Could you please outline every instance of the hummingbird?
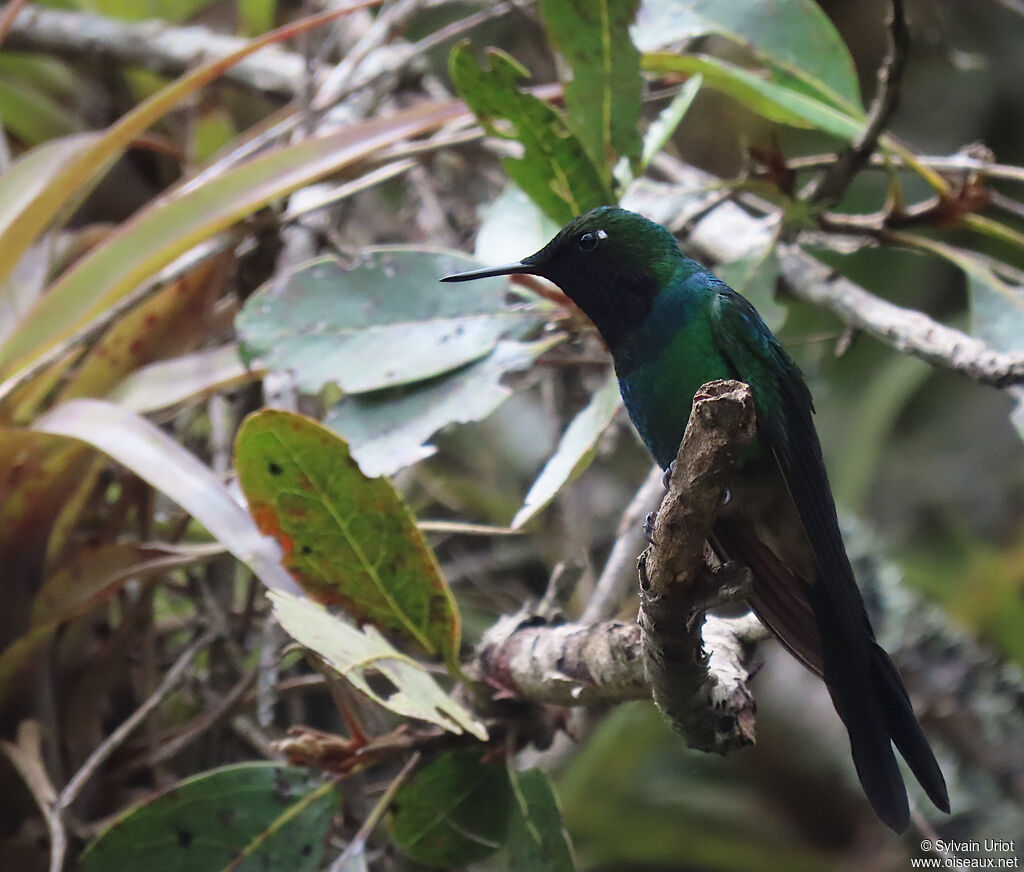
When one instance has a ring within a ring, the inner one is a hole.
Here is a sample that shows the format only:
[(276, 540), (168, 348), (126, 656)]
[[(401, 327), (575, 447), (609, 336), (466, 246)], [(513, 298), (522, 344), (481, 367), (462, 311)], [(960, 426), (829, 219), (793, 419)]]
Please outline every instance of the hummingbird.
[(819, 440), (812, 420), (813, 402), (803, 375), (751, 304), (683, 251), (666, 227), (619, 207), (602, 206), (573, 219), (541, 250), (512, 264), (449, 275), (440, 280), (450, 282), (513, 274), (540, 276), (556, 284), (592, 321), (609, 349), (628, 416), (657, 463), (666, 471), (675, 459), (697, 389), (713, 379), (733, 379), (749, 384), (757, 416), (754, 442), (738, 459), (728, 500), (714, 524), (710, 542), (718, 557), (746, 565), (753, 575), (748, 604), (782, 645), (825, 683), (849, 737), (853, 761), (864, 792), (879, 818), (898, 834), (908, 830), (909, 806), (893, 743), (933, 803), (945, 813), (950, 810), (945, 780), (914, 712), (897, 668), (876, 640), (841, 535)]

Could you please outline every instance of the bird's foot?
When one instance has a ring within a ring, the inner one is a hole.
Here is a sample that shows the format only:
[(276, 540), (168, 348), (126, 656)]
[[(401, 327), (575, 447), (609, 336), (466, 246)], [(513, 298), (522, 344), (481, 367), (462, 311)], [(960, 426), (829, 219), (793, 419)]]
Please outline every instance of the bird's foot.
[(650, 512), (646, 515), (642, 530), (644, 539), (651, 545), (657, 545), (653, 537), (654, 527), (657, 517), (657, 512)]
[(670, 486), (670, 481), (677, 462), (673, 460), (663, 474), (662, 481), (664, 489), (668, 490)]

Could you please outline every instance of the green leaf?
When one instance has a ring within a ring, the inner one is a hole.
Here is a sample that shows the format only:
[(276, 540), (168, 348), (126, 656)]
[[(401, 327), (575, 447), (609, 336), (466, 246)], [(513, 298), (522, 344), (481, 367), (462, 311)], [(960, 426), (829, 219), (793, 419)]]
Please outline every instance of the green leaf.
[(653, 159), (665, 146), (671, 138), (684, 118), (703, 83), (703, 77), (698, 74), (690, 78), (650, 125), (645, 133), (640, 168), (641, 172), (645, 170)]
[(525, 333), (539, 326), (544, 316), (525, 306), (511, 307), (505, 303), (507, 280), (499, 277), (468, 284), (439, 284), (440, 276), (472, 267), (475, 263), (459, 253), (409, 248), (373, 249), (348, 269), (333, 258), (321, 258), (273, 281), (250, 298), (235, 322), (248, 357), (256, 357), (270, 370), (290, 370), (300, 390), (313, 393), (332, 381), (348, 394), (369, 391), (427, 379), (488, 355), (504, 335)]
[(620, 156), (628, 158), (635, 167), (643, 147), (637, 127), (640, 118), (643, 83), (639, 68), (639, 55), (629, 36), (629, 29), (636, 16), (639, 0), (541, 0), (540, 9), (551, 41), (569, 64), (574, 78), (565, 86), (565, 99), (571, 126), (580, 138), (606, 183), (610, 185), (611, 171)]
[(760, 76), (755, 72), (711, 57), (656, 53), (643, 56), (644, 69), (659, 73), (674, 72), (702, 75), (706, 85), (732, 97), (769, 120), (801, 128), (815, 128), (847, 142), (852, 141), (860, 134), (865, 122), (862, 114), (853, 115), (828, 103)]
[(252, 570), (268, 587), (295, 590), (295, 584), (281, 566), (277, 547), (260, 533), (249, 514), (236, 502), (221, 480), (195, 457), (149, 421), (117, 405), (95, 399), (77, 399), (53, 408), (34, 423), (33, 430), (80, 439), (103, 451), (179, 504), (207, 529), (214, 537)]
[(788, 312), (787, 307), (777, 302), (775, 292), (780, 272), (780, 266), (774, 242), (767, 249), (727, 263), (719, 264), (716, 270), (717, 275), (731, 287), (747, 299), (756, 309), (771, 331), (778, 331), (785, 323)]
[(576, 868), (569, 839), (555, 795), (546, 775), (537, 769), (520, 772), (510, 768), (509, 775), (515, 800), (507, 842), (507, 872), (572, 872)]
[(149, 204), (59, 278), (33, 308), (0, 350), (0, 360), (6, 367), (16, 361), (27, 362), (74, 333), (77, 328), (108, 308), (185, 252), (272, 201), (374, 153), (387, 145), (436, 127), (465, 114), (458, 100), (440, 105), (427, 104), (387, 117), (374, 119), (319, 137), (303, 140), (264, 153), (226, 171), (203, 184), (187, 185)]
[(488, 51), (489, 67), (485, 69), (476, 63), (468, 43), (461, 43), (452, 50), (449, 62), (450, 75), (459, 93), (490, 135), (520, 142), (524, 150), (523, 158), (505, 158), (503, 165), (511, 179), (535, 201), (546, 214), (560, 226), (580, 214), (598, 206), (615, 203), (614, 194), (579, 139), (572, 131), (565, 116), (556, 108), (534, 96), (519, 90), (518, 85), (529, 73), (508, 54), (495, 49)]
[(507, 372), (526, 369), (537, 357), (565, 339), (564, 333), (528, 344), (502, 340), (487, 357), (446, 375), (409, 387), (345, 397), (327, 413), (325, 424), (349, 441), (352, 455), (367, 476), (390, 474), (432, 455), (436, 448), (425, 443), (433, 434), (448, 424), (481, 420), (496, 410), (513, 392), (500, 381)]
[(633, 32), (635, 42), (643, 51), (653, 51), (683, 40), (712, 33), (724, 36), (749, 48), (761, 60), (773, 68), (774, 77), (781, 81), (780, 70), (811, 87), (818, 96), (854, 114), (861, 110), (862, 104), (857, 74), (850, 52), (829, 18), (813, 0), (774, 0), (768, 4), (745, 0), (643, 0)]
[(81, 858), (81, 872), (106, 872), (121, 869), (152, 869), (161, 872), (217, 872), (230, 868), (239, 872), (257, 872), (264, 869), (288, 869), (297, 872), (315, 872), (322, 864), (328, 826), (338, 807), (338, 795), (332, 784), (311, 787), (308, 769), (263, 762), (227, 766), (189, 778), (151, 800), (132, 807), (98, 835), (87, 847)]
[(35, 87), (32, 83), (0, 76), (0, 117), (6, 129), (21, 141), (30, 145), (41, 143), (57, 137), (69, 135), (81, 129), (82, 123), (49, 95)]
[(415, 861), (430, 866), (460, 866), (484, 860), (498, 849), (506, 838), (512, 799), (508, 775), (504, 763), (483, 760), (484, 751), (472, 749), (444, 753), (418, 771), (398, 791), (392, 804), (392, 827), (395, 840), (402, 850)]
[(586, 407), (577, 414), (564, 433), (555, 452), (548, 461), (528, 492), (523, 505), (516, 514), (511, 524), (512, 529), (520, 528), (533, 518), (557, 495), (559, 491), (578, 476), (589, 464), (594, 457), (599, 439), (612, 421), (621, 404), (617, 379), (613, 372), (594, 394)]
[[(300, 643), (320, 656), (358, 690), (384, 707), (401, 715), (428, 721), (456, 734), (467, 732), (484, 742), (488, 737), (485, 728), (440, 688), (422, 664), (395, 649), (374, 627), (367, 625), (361, 630), (331, 615), (321, 606), (307, 599), (272, 590), (269, 594), (276, 616), (284, 629)], [(389, 686), (386, 693), (381, 685)]]
[(319, 602), (341, 605), (355, 621), (367, 621), (416, 641), (429, 653), (442, 655), (449, 664), (457, 664), (461, 629), (456, 604), (432, 552), (407, 508), (386, 478), (369, 479), (358, 469), (344, 440), (313, 420), (292, 413), (267, 409), (250, 415), (241, 425), (236, 442), (236, 471), (253, 517), (263, 532), (275, 536), (284, 552), (284, 565), (305, 590)]

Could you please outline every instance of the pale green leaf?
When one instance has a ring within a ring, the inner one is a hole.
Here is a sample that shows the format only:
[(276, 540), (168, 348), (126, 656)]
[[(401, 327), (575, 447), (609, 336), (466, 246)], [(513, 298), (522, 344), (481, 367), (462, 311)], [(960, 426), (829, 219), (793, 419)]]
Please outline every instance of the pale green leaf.
[[(370, 624), (361, 630), (331, 615), (321, 606), (307, 599), (278, 591), (270, 591), (276, 617), (287, 632), (300, 643), (321, 657), (357, 689), (384, 707), (401, 715), (428, 721), (456, 734), (467, 732), (484, 742), (488, 737), (485, 728), (440, 688), (423, 665), (397, 650)], [(373, 689), (380, 686), (379, 676), (386, 678), (394, 688), (387, 696)]]
[(495, 278), (469, 284), (440, 284), (438, 278), (476, 265), (460, 253), (408, 248), (369, 250), (349, 268), (333, 258), (321, 258), (271, 282), (249, 299), (235, 322), (248, 358), (256, 357), (269, 369), (290, 372), (301, 390), (313, 393), (328, 383), (335, 383), (348, 394), (369, 391), (428, 379), (488, 355), (503, 336), (525, 333), (539, 326), (543, 316), (527, 306), (510, 306), (505, 302), (507, 279)]
[(523, 505), (516, 514), (511, 524), (512, 529), (520, 528), (538, 514), (561, 490), (587, 467), (595, 454), (599, 439), (610, 424), (621, 404), (617, 378), (611, 373), (586, 406), (573, 420), (564, 433), (555, 452), (548, 461), (528, 492)]
[(327, 413), (325, 424), (344, 436), (350, 443), (353, 456), (366, 476), (392, 474), (398, 470), (432, 455), (436, 449), (426, 442), (437, 431), (450, 424), (480, 420), (488, 416), (511, 395), (511, 390), (500, 382), (507, 372), (526, 369), (539, 355), (565, 339), (562, 334), (532, 343), (503, 341), (485, 358), (456, 371), (434, 379), (401, 389), (345, 397)]

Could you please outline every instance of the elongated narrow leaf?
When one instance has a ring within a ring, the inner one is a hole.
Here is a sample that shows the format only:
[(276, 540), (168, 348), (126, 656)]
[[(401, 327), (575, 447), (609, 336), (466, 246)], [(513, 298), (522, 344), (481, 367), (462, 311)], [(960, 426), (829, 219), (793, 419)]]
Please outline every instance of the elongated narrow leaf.
[(84, 613), (120, 589), (126, 581), (165, 573), (173, 569), (207, 561), (226, 552), (221, 545), (172, 545), (164, 543), (120, 542), (83, 548), (50, 576), (35, 597), (32, 614), (32, 626), (64, 622)]
[(454, 101), (445, 104), (420, 106), (389, 117), (371, 120), (318, 138), (301, 141), (258, 156), (202, 184), (156, 201), (132, 218), (100, 246), (79, 261), (53, 285), (0, 350), (0, 362), (9, 369), (17, 361), (25, 363), (73, 333), (75, 329), (118, 300), (183, 253), (269, 203), (321, 177), (368, 156), (387, 145), (444, 124), (466, 113), (462, 102)]
[(296, 586), (280, 563), (280, 555), (274, 543), (262, 535), (248, 514), (232, 497), (225, 486), (205, 465), (150, 422), (117, 405), (95, 399), (77, 399), (59, 406), (42, 416), (34, 425), (34, 430), (83, 440), (112, 457), (183, 507), (235, 556), (244, 563), (270, 588), (295, 590)]
[(315, 872), (323, 863), (328, 827), (338, 808), (338, 795), (333, 786), (311, 784), (308, 769), (263, 762), (227, 766), (189, 778), (160, 795), (123, 813), (88, 845), (80, 860), (83, 872), (137, 869), (158, 869), (162, 872), (223, 872), (228, 869), (250, 872), (266, 869), (287, 869), (296, 872)]
[(459, 867), (486, 859), (502, 845), (506, 837), (512, 798), (508, 775), (504, 763), (499, 761), (483, 761), (483, 751), (463, 750), (443, 754), (416, 772), (398, 791), (392, 805), (392, 826), (395, 839), (400, 848), (413, 859), (428, 866)]
[(640, 167), (641, 171), (646, 169), (654, 157), (669, 141), (684, 118), (703, 83), (703, 77), (698, 74), (690, 78), (665, 108), (651, 124), (645, 133)]
[(30, 201), (23, 201), (20, 209), (8, 211), (0, 208), (0, 285), (32, 243), (68, 205), (77, 202), (116, 161), (132, 141), (189, 96), (259, 49), (308, 31), (359, 9), (374, 5), (380, 0), (369, 0), (338, 10), (333, 10), (292, 23), (256, 39), (229, 55), (209, 61), (164, 88), (121, 118), (101, 135), (83, 134), (81, 139), (74, 138), (59, 171), (44, 178), (45, 183)]
[(724, 36), (747, 47), (774, 72), (773, 78), (779, 81), (778, 71), (784, 71), (812, 88), (812, 93), (850, 112), (859, 112), (862, 106), (858, 79), (851, 55), (832, 22), (814, 0), (774, 0), (770, 2), (751, 2), (747, 0), (643, 0), (632, 36), (643, 51), (656, 51), (683, 40), (712, 33)]
[(543, 314), (524, 306), (512, 307), (505, 302), (507, 279), (494, 278), (463, 285), (438, 283), (442, 275), (469, 269), (476, 264), (459, 253), (410, 248), (386, 248), (367, 251), (354, 266), (345, 267), (335, 258), (321, 258), (273, 281), (249, 299), (235, 322), (247, 355), (271, 369), (291, 372), (300, 390), (314, 393), (331, 381), (347, 393), (370, 391), (423, 380), (487, 356), (505, 334), (519, 335), (541, 325)]
[(219, 390), (226, 390), (263, 377), (267, 371), (260, 367), (247, 368), (239, 358), (239, 349), (234, 343), (154, 363), (135, 371), (122, 381), (107, 395), (107, 399), (135, 412), (146, 413), (169, 408), (182, 403), (198, 401)]
[(815, 128), (845, 141), (853, 141), (864, 127), (864, 118), (852, 115), (824, 101), (760, 76), (756, 73), (730, 63), (710, 57), (657, 53), (644, 56), (643, 67), (654, 72), (677, 72), (702, 75), (705, 85), (728, 95), (770, 120), (797, 127)]
[(96, 345), (85, 356), (59, 394), (56, 403), (80, 397), (102, 397), (128, 374), (145, 364), (176, 353), (184, 353), (205, 338), (202, 325), (209, 322), (213, 307), (222, 291), (233, 263), (232, 254), (226, 253), (205, 261), (124, 315), (106, 331)]
[(389, 474), (432, 455), (436, 449), (426, 441), (435, 433), (449, 424), (481, 420), (495, 411), (513, 392), (501, 382), (505, 373), (525, 369), (540, 355), (566, 338), (562, 333), (530, 344), (502, 340), (488, 357), (440, 377), (404, 388), (345, 397), (329, 411), (324, 423), (348, 440), (353, 456), (366, 476)]
[(507, 54), (493, 49), (488, 52), (489, 65), (486, 69), (477, 64), (468, 44), (464, 43), (453, 48), (449, 62), (450, 73), (458, 91), (490, 135), (520, 142), (524, 150), (522, 158), (505, 158), (503, 164), (510, 178), (536, 202), (544, 212), (560, 226), (576, 215), (598, 206), (615, 203), (614, 195), (580, 140), (570, 129), (566, 118), (559, 110), (536, 97), (519, 90), (519, 83), (528, 76), (527, 71)]
[[(331, 615), (321, 606), (305, 598), (278, 592), (270, 592), (276, 616), (286, 631), (300, 643), (318, 655), (361, 692), (386, 708), (404, 716), (428, 721), (456, 734), (467, 732), (483, 741), (488, 738), (486, 730), (466, 710), (443, 691), (423, 665), (398, 651), (369, 624), (361, 630)], [(386, 692), (381, 685), (389, 686)]]
[(555, 795), (546, 775), (541, 770), (535, 769), (521, 772), (510, 768), (509, 773), (514, 799), (508, 842), (508, 872), (572, 872), (576, 868), (569, 839)]
[(515, 516), (511, 525), (513, 529), (520, 528), (539, 513), (562, 489), (588, 466), (596, 451), (598, 441), (613, 419), (621, 404), (617, 379), (611, 373), (601, 387), (595, 392), (587, 406), (574, 418), (563, 435), (555, 452), (548, 461), (528, 492), (522, 507)]
[(584, 4), (574, 0), (541, 0), (540, 9), (551, 40), (572, 68), (572, 81), (566, 85), (565, 98), (571, 123), (605, 180), (610, 183), (612, 169), (620, 156), (628, 158), (635, 167), (642, 147), (638, 130), (643, 84), (639, 68), (639, 55), (630, 38), (629, 29), (636, 16), (640, 0), (593, 0)]
[(262, 531), (277, 538), (285, 554), (285, 566), (311, 596), (320, 602), (341, 605), (357, 621), (369, 621), (386, 630), (399, 633), (452, 663), (457, 663), (460, 640), (459, 618), (454, 599), (431, 551), (412, 516), (388, 480), (367, 478), (355, 464), (343, 439), (311, 419), (285, 411), (263, 410), (247, 417), (239, 431), (236, 448), (236, 470), (252, 514)]

